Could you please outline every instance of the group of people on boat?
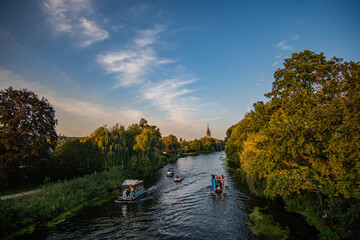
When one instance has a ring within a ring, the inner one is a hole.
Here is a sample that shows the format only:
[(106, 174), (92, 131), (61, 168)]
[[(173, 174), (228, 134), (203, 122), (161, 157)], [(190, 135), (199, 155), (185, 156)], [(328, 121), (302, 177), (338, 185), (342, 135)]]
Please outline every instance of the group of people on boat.
[(212, 191), (217, 192), (223, 192), (225, 189), (225, 175), (211, 175), (212, 179), (211, 181), (212, 183)]
[(130, 187), (130, 189), (128, 188), (125, 189), (123, 193), (123, 198), (134, 198), (135, 196), (135, 192), (133, 188), (134, 187)]

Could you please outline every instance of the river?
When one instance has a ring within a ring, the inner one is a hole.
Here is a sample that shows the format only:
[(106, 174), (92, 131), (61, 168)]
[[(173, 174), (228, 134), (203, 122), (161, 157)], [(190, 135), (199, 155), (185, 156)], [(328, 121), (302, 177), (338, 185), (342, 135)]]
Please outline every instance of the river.
[[(236, 180), (226, 162), (221, 159), (225, 157), (224, 151), (217, 153), (181, 158), (175, 164), (170, 164), (159, 170), (154, 176), (144, 179), (148, 194), (134, 203), (127, 204), (117, 203), (113, 200), (107, 202), (99, 206), (89, 206), (82, 209), (73, 216), (63, 222), (52, 227), (41, 227), (35, 230), (32, 234), (21, 236), (21, 239), (245, 239), (256, 239), (248, 225), (248, 215), (255, 206), (268, 207), (274, 218), (283, 226), (287, 226), (291, 231), (289, 239), (317, 239), (317, 232), (313, 227), (308, 225), (300, 215), (286, 212), (281, 202), (261, 198), (251, 195), (246, 185)], [(210, 193), (210, 176), (212, 174), (226, 174), (227, 195), (214, 195)], [(173, 167), (176, 171), (186, 177), (180, 182), (175, 182), (165, 175), (169, 167)]]

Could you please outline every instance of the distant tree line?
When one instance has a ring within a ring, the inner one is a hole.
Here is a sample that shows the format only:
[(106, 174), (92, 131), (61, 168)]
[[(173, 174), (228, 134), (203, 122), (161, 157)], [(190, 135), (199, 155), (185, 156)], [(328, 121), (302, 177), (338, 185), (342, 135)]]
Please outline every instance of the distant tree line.
[(181, 138), (178, 140), (176, 136), (175, 136), (171, 134), (168, 136), (161, 138), (163, 145), (162, 147), (163, 153), (172, 154), (183, 154), (190, 153), (209, 152), (220, 151), (224, 149), (225, 144), (223, 140), (221, 140), (213, 138), (204, 137), (199, 140), (197, 139), (190, 141), (185, 141), (187, 140)]
[[(294, 210), (308, 213), (308, 218), (318, 222), (322, 222), (321, 217), (326, 210), (328, 215), (327, 223), (334, 233), (326, 233), (327, 229), (322, 232), (323, 239), (351, 239), (360, 235), (358, 224), (360, 220), (360, 104), (360, 62), (343, 62), (341, 58), (326, 59), (323, 53), (318, 54), (307, 50), (299, 53), (294, 53), (291, 58), (285, 59), (284, 68), (277, 70), (274, 75), (275, 80), (271, 91), (264, 95), (269, 99), (266, 103), (258, 102), (254, 104), (254, 110), (246, 114), (241, 121), (228, 129), (225, 150), (227, 157), (240, 165), (240, 171), (252, 191), (259, 195), (269, 197), (282, 197), (287, 203), (289, 208)], [(325, 223), (317, 225), (320, 229)]]
[(87, 137), (77, 138), (58, 137), (55, 129), (57, 122), (54, 109), (46, 99), (39, 99), (35, 93), (24, 89), (16, 90), (10, 87), (0, 92), (0, 180), (0, 189), (19, 186), (24, 183), (38, 183), (46, 179), (45, 181), (71, 178), (118, 167), (130, 170), (137, 176), (148, 176), (168, 162), (175, 159), (183, 153), (196, 152), (217, 151), (223, 149), (224, 142), (216, 139), (206, 138), (187, 142), (172, 135), (161, 137), (160, 129), (156, 126), (148, 124), (147, 120), (142, 118), (138, 124), (133, 124), (126, 129), (123, 125), (117, 124), (113, 127), (101, 126)]

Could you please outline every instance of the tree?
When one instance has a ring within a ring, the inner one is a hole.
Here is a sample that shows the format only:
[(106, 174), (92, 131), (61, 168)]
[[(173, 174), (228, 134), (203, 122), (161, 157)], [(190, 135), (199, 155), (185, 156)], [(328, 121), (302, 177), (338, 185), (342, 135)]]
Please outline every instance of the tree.
[(305, 50), (299, 53), (294, 53), (291, 58), (285, 59), (284, 68), (277, 70), (274, 75), (273, 90), (266, 94), (270, 101), (265, 104), (261, 102), (254, 104), (254, 110), (247, 114), (244, 119), (228, 130), (226, 152), (228, 157), (241, 164), (241, 168), (246, 174), (247, 179), (251, 179), (255, 176), (261, 180), (266, 179), (266, 187), (260, 186), (266, 196), (285, 196), (302, 191), (315, 192), (322, 204), (322, 196), (327, 196), (331, 199), (335, 196), (342, 196), (346, 198), (360, 198), (360, 193), (358, 189), (360, 176), (359, 149), (358, 137), (360, 132), (359, 124), (360, 88), (359, 80), (360, 70), (360, 63), (344, 63), (338, 58), (327, 60), (324, 55)]
[(133, 147), (135, 153), (130, 162), (130, 166), (140, 174), (143, 176), (147, 176), (151, 174), (154, 170), (158, 169), (161, 164), (161, 140), (158, 136), (157, 132), (152, 129), (142, 129), (142, 133), (136, 136), (136, 143)]
[(197, 139), (196, 139), (192, 141), (190, 141), (189, 146), (191, 151), (196, 152), (200, 151), (201, 149), (201, 141)]
[(104, 156), (99, 146), (95, 143), (88, 139), (81, 141), (75, 138), (65, 141), (56, 147), (52, 154), (59, 169), (58, 173), (60, 178), (71, 178), (77, 176), (81, 176), (92, 173), (95, 171), (101, 172), (104, 168)]
[(178, 149), (179, 149), (180, 145), (180, 143), (178, 141), (177, 137), (171, 134), (170, 135), (165, 137), (161, 138), (161, 140), (163, 144), (163, 152), (169, 153), (172, 154), (176, 154)]
[(57, 140), (57, 134), (55, 128), (57, 124), (55, 117), (55, 110), (45, 98), (39, 99), (34, 92), (23, 89), (17, 90), (10, 87), (0, 92), (0, 167), (2, 178), (13, 183), (19, 183), (20, 177), (31, 178), (38, 176), (43, 163), (49, 156), (48, 151), (56, 146)]

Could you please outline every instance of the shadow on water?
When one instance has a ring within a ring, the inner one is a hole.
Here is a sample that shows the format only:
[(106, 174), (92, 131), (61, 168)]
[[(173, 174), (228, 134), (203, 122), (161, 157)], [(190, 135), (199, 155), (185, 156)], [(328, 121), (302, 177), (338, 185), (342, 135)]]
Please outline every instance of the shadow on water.
[[(230, 167), (220, 159), (224, 157), (223, 151), (217, 153), (181, 158), (176, 163), (168, 165), (161, 169), (153, 176), (144, 179), (148, 194), (134, 203), (116, 203), (112, 200), (101, 205), (85, 207), (74, 216), (55, 226), (39, 228), (29, 235), (22, 236), (21, 239), (208, 239), (212, 238), (231, 239), (256, 239), (248, 226), (248, 216), (256, 206), (263, 207), (268, 207), (269, 212), (281, 225), (286, 226), (291, 230), (289, 239), (316, 239), (317, 234), (313, 227), (309, 226), (300, 215), (286, 212), (283, 208), (282, 202), (268, 200), (251, 195), (247, 186), (237, 179)], [(227, 195), (214, 195), (210, 193), (210, 174), (225, 174), (227, 177), (226, 181)], [(186, 178), (177, 183), (165, 175), (169, 167), (173, 167), (177, 173), (181, 174)]]

